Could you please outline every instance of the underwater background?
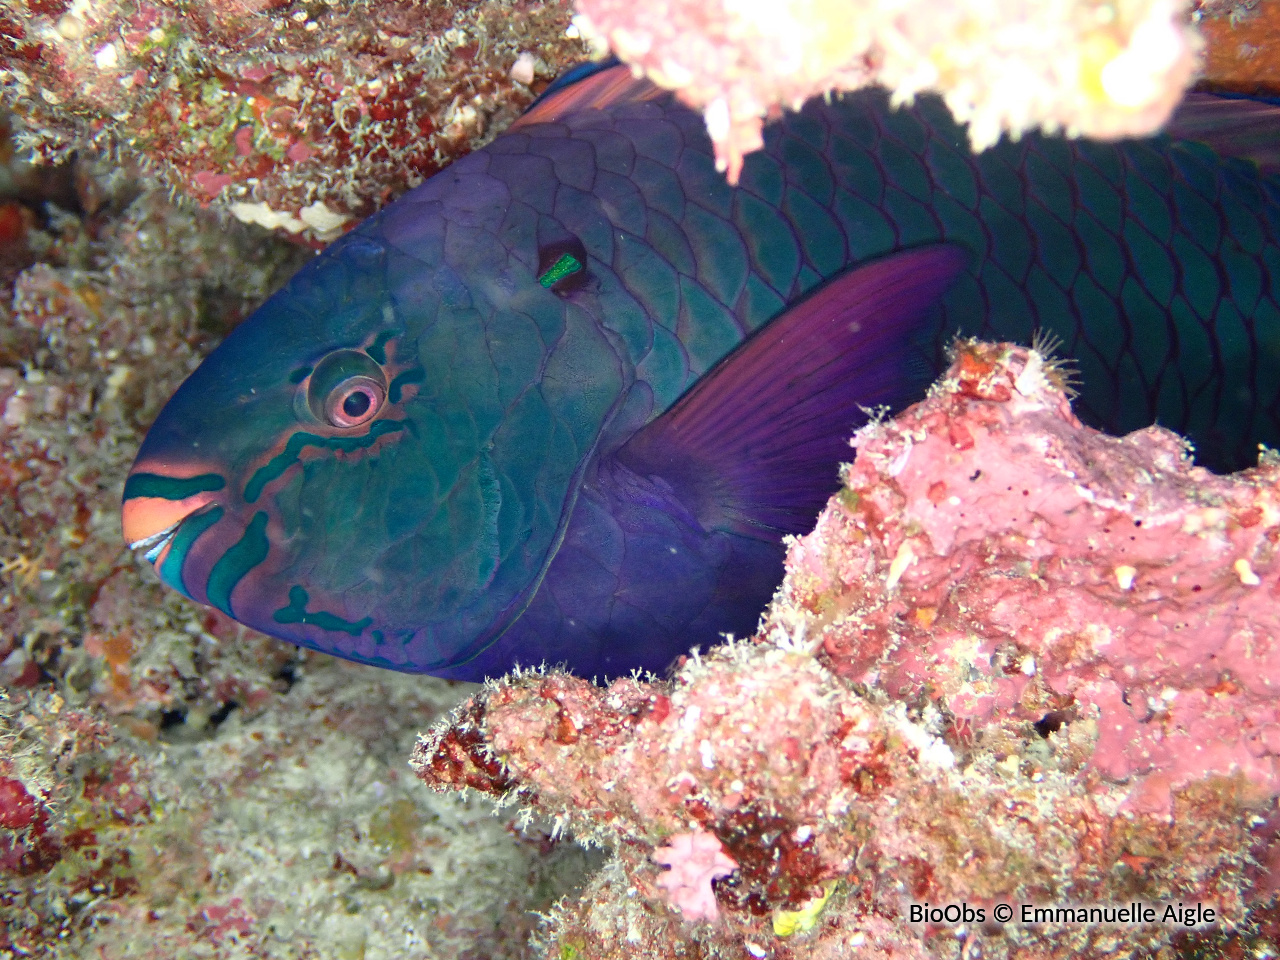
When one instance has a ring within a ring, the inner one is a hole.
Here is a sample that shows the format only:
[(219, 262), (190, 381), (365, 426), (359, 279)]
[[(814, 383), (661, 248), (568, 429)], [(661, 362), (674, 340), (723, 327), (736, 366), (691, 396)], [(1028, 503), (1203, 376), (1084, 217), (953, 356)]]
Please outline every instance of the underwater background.
[[(218, 341), (330, 238), (503, 129), (556, 74), (591, 51), (590, 30), (566, 3), (344, 4), (237, 1), (193, 5), (177, 20), (167, 8), (40, 0), (0, 3), (0, 80), (10, 115), (0, 175), (0, 757), (0, 957), (520, 957), (537, 955), (528, 938), (556, 899), (579, 889), (604, 858), (512, 807), (424, 790), (407, 765), (416, 737), (476, 690), (475, 686), (363, 668), (264, 638), (167, 590), (121, 540), (118, 508), (125, 475), (147, 427), (172, 392)], [(1218, 88), (1257, 94), (1280, 72), (1280, 1), (1195, 6), (1211, 44), (1206, 64)], [(1275, 918), (1261, 909), (1247, 937), (1179, 941), (1180, 956), (1273, 952)], [(751, 121), (727, 117), (725, 164), (752, 141)]]

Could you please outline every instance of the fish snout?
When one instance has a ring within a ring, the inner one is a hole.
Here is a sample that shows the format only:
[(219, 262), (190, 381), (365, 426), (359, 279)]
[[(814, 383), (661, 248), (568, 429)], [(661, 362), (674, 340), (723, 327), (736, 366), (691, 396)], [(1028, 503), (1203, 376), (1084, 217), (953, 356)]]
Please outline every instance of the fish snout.
[(122, 507), (122, 525), (124, 538), (130, 549), (143, 551), (144, 558), (154, 564), (159, 562), (184, 521), (205, 512), (220, 499), (218, 494), (226, 485), (225, 479), (218, 473), (200, 473), (188, 476), (177, 476), (151, 468), (148, 464), (140, 462), (134, 466), (125, 484)]

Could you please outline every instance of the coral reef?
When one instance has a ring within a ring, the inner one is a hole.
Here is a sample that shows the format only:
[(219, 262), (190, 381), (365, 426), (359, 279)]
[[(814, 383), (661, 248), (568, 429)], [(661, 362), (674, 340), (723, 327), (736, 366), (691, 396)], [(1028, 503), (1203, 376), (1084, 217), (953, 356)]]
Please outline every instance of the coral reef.
[(404, 768), (421, 717), (446, 713), (468, 689), (440, 681), (358, 668), (267, 639), (177, 597), (124, 548), (119, 527), (120, 488), (146, 426), (169, 394), (215, 342), (309, 255), (308, 251), (188, 205), (180, 208), (113, 161), (83, 159), (60, 168), (34, 168), (13, 160), (0, 141), (0, 194), (14, 215), (0, 245), (0, 942), (0, 957), (406, 957), (524, 957), (532, 910), (545, 908), (581, 875), (590, 855), (536, 831), (522, 835), (483, 805), (430, 796)]
[(720, 165), (735, 183), (743, 154), (760, 147), (762, 119), (780, 107), (797, 109), (808, 97), (880, 83), (904, 101), (927, 89), (939, 92), (960, 121), (967, 122), (975, 150), (994, 143), (1003, 130), (1017, 135), (1036, 126), (1109, 139), (1154, 131), (1165, 121), (1196, 72), (1200, 40), (1186, 21), (1187, 4), (1178, 0), (1123, 0), (1117, 3), (962, 0), (862, 0), (855, 2), (800, 0), (763, 4), (679, 0), (650, 4), (619, 0), (579, 0), (575, 25), (601, 49), (610, 48), (625, 61), (704, 112)]
[(564, 36), (570, 14), (566, 0), (468, 0), (447, 5), (395, 0), (373, 3), (212, 0), (184, 4), (89, 2), (82, 0), (6, 0), (0, 4), (0, 101), (24, 121), (18, 140), (45, 157), (55, 157), (87, 142), (119, 149), (178, 191), (231, 212), (239, 219), (315, 239), (328, 239), (493, 134), (530, 102), (536, 90), (583, 53), (582, 43)]
[(501, 130), (559, 72), (593, 49), (609, 49), (704, 112), (721, 162), (735, 181), (742, 156), (759, 145), (762, 120), (780, 107), (797, 108), (807, 97), (881, 82), (904, 100), (923, 90), (940, 91), (979, 147), (1036, 126), (1107, 138), (1146, 133), (1162, 124), (1196, 71), (1200, 40), (1185, 18), (1194, 9), (1209, 38), (1208, 73), (1225, 88), (1253, 92), (1275, 82), (1275, 0), (1124, 0), (1120, 3), (933, 0), (755, 4), (581, 0), (573, 24), (568, 0), (467, 0), (445, 6), (393, 0), (342, 3), (206, 1), (179, 6), (72, 0), (5, 0), (0, 5), (0, 102), (23, 119), (18, 139), (48, 160), (88, 143), (119, 149), (176, 190), (252, 223), (323, 242)]
[[(1035, 5), (1044, 21), (989, 16), (1004, 32), (905, 10), (899, 22), (850, 21), (832, 4), (639, 6), (583, 0), (584, 19), (570, 29), (568, 0), (464, 0), (451, 4), (209, 0), (180, 4), (0, 0), (0, 101), (15, 111), (13, 138), (45, 164), (16, 164), (9, 138), (0, 138), (0, 620), (0, 876), (0, 956), (524, 957), (531, 924), (594, 860), (557, 836), (561, 829), (616, 851), (580, 898), (562, 901), (542, 935), (548, 956), (773, 956), (1102, 955), (1143, 943), (1242, 956), (1275, 949), (1280, 919), (1251, 902), (1276, 887), (1274, 655), (1275, 460), (1238, 479), (1190, 471), (1174, 438), (1156, 431), (1118, 442), (1080, 430), (1035, 355), (979, 347), (922, 409), (860, 435), (863, 455), (817, 531), (794, 547), (788, 584), (759, 639), (689, 660), (671, 682), (621, 681), (605, 691), (565, 676), (527, 674), (481, 692), (416, 751), (427, 780), (522, 802), (495, 819), (484, 801), (426, 794), (402, 769), (414, 729), (449, 710), (469, 688), (363, 670), (272, 642), (178, 598), (122, 549), (117, 511), (122, 479), (148, 421), (203, 353), (299, 264), (304, 252), (165, 197), (165, 191), (317, 245), (493, 134), (586, 47), (575, 35), (609, 36), (618, 51), (704, 107), (731, 171), (772, 105), (878, 77), (902, 92), (942, 85), (979, 140), (1040, 123), (1115, 134), (1156, 124), (1188, 74), (1194, 42), (1170, 4), (1119, 3), (1108, 22), (1072, 3)], [(1000, 896), (1050, 902), (1144, 899), (1211, 903), (1229, 925), (1213, 935), (1156, 927), (908, 923), (910, 904), (966, 902), (988, 916)], [(1277, 1), (1203, 3), (1214, 80), (1219, 48), (1248, 93), (1266, 70)], [(532, 810), (558, 823), (550, 834), (516, 829)], [(996, 469), (1035, 478), (1035, 486), (992, 480)], [(730, 55), (723, 30), (747, 44)], [(928, 32), (947, 38), (936, 59)]]
[[(1280, 460), (1266, 452), (1258, 468), (1225, 478), (1194, 467), (1180, 438), (1156, 426), (1116, 439), (1086, 428), (1071, 413), (1065, 371), (1037, 350), (966, 342), (928, 398), (892, 420), (873, 422), (856, 434), (857, 458), (811, 534), (791, 544), (785, 581), (757, 636), (687, 658), (670, 681), (623, 679), (602, 690), (567, 674), (528, 672), (488, 686), (420, 740), (413, 757), (419, 777), (438, 790), (466, 789), (517, 802), (615, 855), (581, 898), (560, 903), (543, 934), (545, 956), (766, 957), (923, 957), (1105, 957), (1142, 949), (1170, 956), (1233, 944), (1275, 953), (1262, 934), (1273, 874), (1279, 668), (1275, 595), (1280, 592)], [(733, 871), (714, 881), (715, 911), (673, 898), (660, 863), (695, 861), (694, 844)]]
[[(157, 583), (142, 598), (131, 558), (121, 555), (117, 494), (145, 425), (212, 342), (300, 263), (299, 252), (269, 245), (245, 230), (223, 231), (212, 218), (183, 213), (109, 164), (81, 162), (66, 173), (80, 188), (70, 199), (73, 208), (42, 206), (9, 247), (22, 245), (31, 264), (8, 275), (0, 320), (0, 680), (22, 686), (55, 676), (77, 702), (100, 685), (115, 712), (128, 713), (145, 701), (147, 708), (137, 714), (154, 728), (165, 710), (196, 705), (212, 713), (222, 701), (211, 690), (197, 696), (181, 670), (158, 663), (191, 663), (203, 645), (236, 636), (236, 625), (190, 610), (180, 614)], [(164, 640), (168, 647), (186, 649), (174, 659), (162, 654), (146, 673), (129, 666), (158, 621), (176, 620), (177, 634)], [(109, 683), (99, 676), (99, 663), (114, 677)], [(218, 687), (226, 678), (207, 677)]]
[[(1280, 457), (1264, 451), (1261, 467), (1226, 478), (1191, 465), (1185, 442), (1156, 426), (1117, 439), (1082, 430), (1053, 380), (1061, 376), (1036, 353), (1006, 359), (990, 348), (966, 347), (934, 396), (889, 424), (866, 428), (856, 440), (860, 455), (848, 474), (845, 497), (857, 506), (825, 514), (813, 535), (791, 551), (791, 581), (783, 602), (815, 612), (832, 670), (855, 682), (875, 682), (899, 698), (930, 697), (958, 721), (982, 725), (997, 715), (1042, 724), (1065, 711), (1098, 718), (1098, 738), (1089, 765), (1110, 780), (1126, 783), (1125, 808), (1167, 816), (1175, 793), (1214, 777), (1235, 777), (1262, 798), (1280, 794), (1276, 757), (1280, 755), (1280, 652), (1269, 639), (1279, 633)], [(848, 586), (856, 570), (876, 571), (853, 590)], [(818, 612), (834, 588), (844, 593), (839, 603)]]

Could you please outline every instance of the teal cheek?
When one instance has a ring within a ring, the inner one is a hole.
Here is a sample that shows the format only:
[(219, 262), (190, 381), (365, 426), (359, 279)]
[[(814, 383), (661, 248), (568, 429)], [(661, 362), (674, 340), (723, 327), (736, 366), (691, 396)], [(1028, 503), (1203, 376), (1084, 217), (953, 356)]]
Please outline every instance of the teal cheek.
[(220, 520), (224, 512), (222, 507), (216, 507), (206, 512), (190, 518), (183, 522), (176, 533), (165, 558), (157, 567), (157, 571), (162, 581), (172, 588), (190, 598), (191, 594), (185, 583), (183, 576), (183, 567), (190, 548), (202, 534)]

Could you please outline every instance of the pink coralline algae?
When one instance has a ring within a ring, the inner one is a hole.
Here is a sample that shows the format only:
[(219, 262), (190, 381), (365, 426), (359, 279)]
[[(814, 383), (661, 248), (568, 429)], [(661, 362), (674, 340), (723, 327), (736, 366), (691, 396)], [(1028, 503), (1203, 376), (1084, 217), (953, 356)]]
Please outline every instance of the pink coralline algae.
[(1178, 0), (1125, 0), (1101, 5), (1088, 0), (1052, 3), (1005, 0), (788, 0), (765, 4), (706, 0), (637, 3), (632, 0), (579, 0), (577, 24), (584, 34), (705, 112), (720, 164), (734, 181), (743, 156), (760, 145), (762, 119), (779, 108), (796, 109), (808, 97), (877, 83), (890, 88), (901, 101), (927, 89), (941, 93), (959, 120), (970, 123), (970, 137), (977, 149), (992, 144), (1004, 130), (1016, 135), (1035, 126), (1109, 138), (1150, 133), (1163, 123), (1196, 73), (1200, 41), (1187, 21), (1189, 3)]
[(723, 850), (721, 843), (714, 835), (702, 831), (676, 835), (668, 839), (668, 845), (655, 850), (653, 857), (654, 861), (669, 867), (668, 872), (659, 878), (658, 885), (665, 890), (671, 903), (679, 909), (687, 921), (701, 920), (714, 921), (719, 917), (711, 881), (730, 875), (737, 865)]
[[(958, 957), (1099, 958), (1144, 949), (1163, 958), (1203, 949), (1271, 950), (1267, 904), (1276, 886), (1277, 715), (1280, 459), (1266, 452), (1257, 468), (1224, 478), (1194, 466), (1181, 439), (1155, 426), (1117, 439), (1085, 427), (1072, 415), (1062, 369), (1035, 349), (962, 342), (951, 367), (922, 403), (856, 434), (857, 457), (812, 533), (791, 544), (785, 581), (756, 637), (687, 658), (668, 682), (626, 677), (603, 689), (562, 673), (525, 672), (488, 686), (420, 741), (413, 760), (420, 777), (437, 789), (474, 789), (555, 818), (561, 828), (615, 855), (577, 901), (561, 901), (542, 934), (546, 956)], [(656, 862), (691, 858), (695, 843), (720, 852), (736, 867), (710, 884), (716, 924), (695, 924)], [(1154, 922), (1107, 924), (1054, 916), (1024, 921), (1021, 906), (1126, 905), (1136, 900), (1155, 906)], [(1212, 907), (1216, 931), (1188, 930), (1205, 918), (1178, 905)], [(912, 921), (925, 904), (958, 911)], [(1012, 920), (994, 913), (998, 904), (1012, 904)]]
[(1207, 778), (1236, 776), (1262, 796), (1280, 795), (1280, 645), (1280, 562), (1280, 460), (1266, 453), (1261, 468), (1223, 478), (1191, 465), (1183, 440), (1157, 427), (1113, 439), (1080, 427), (1061, 392), (1044, 388), (1053, 372), (1037, 354), (1001, 356), (985, 348), (963, 348), (942, 390), (890, 424), (868, 427), (857, 437), (858, 459), (848, 473), (843, 510), (830, 510), (792, 554), (787, 602), (816, 612), (838, 583), (845, 587), (841, 601), (818, 614), (824, 649), (835, 672), (855, 682), (876, 682), (900, 699), (928, 695), (960, 723), (983, 725), (1005, 711), (1028, 722), (1051, 723), (1065, 711), (1097, 718), (1098, 739), (1089, 764), (1110, 781), (1126, 784), (1125, 808), (1169, 815), (1174, 792)]
[(570, 19), (568, 0), (463, 0), (448, 5), (401, 0), (304, 3), (291, 0), (204, 0), (181, 4), (13, 0), (0, 5), (0, 102), (22, 121), (17, 139), (44, 157), (57, 157), (90, 142), (140, 162), (170, 188), (250, 222), (313, 240), (327, 240), (483, 141), (513, 118), (560, 69), (582, 56), (582, 43), (564, 35)]

